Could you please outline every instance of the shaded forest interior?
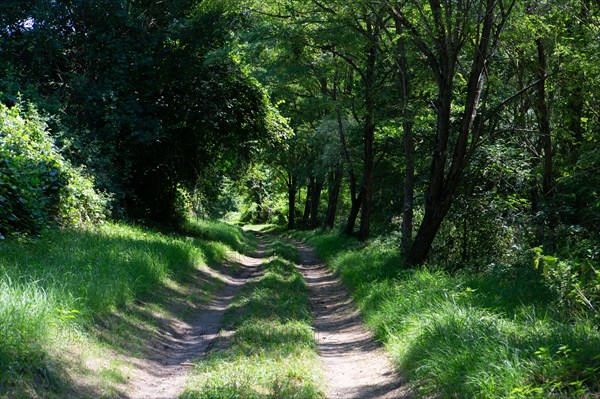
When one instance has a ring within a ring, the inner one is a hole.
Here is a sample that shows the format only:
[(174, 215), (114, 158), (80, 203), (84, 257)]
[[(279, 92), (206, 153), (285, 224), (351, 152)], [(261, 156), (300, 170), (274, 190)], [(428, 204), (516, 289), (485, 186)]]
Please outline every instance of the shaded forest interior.
[[(171, 234), (188, 234), (191, 219), (223, 218), (233, 224), (273, 224), (311, 241), (362, 298), (365, 282), (353, 281), (359, 273), (370, 286), (428, 270), (441, 271), (444, 289), (452, 290), (447, 279), (483, 290), (495, 277), (516, 301), (530, 288), (550, 302), (558, 324), (588, 326), (597, 343), (600, 305), (600, 5), (594, 0), (428, 0), (329, 0), (200, 0), (81, 0), (2, 0), (0, 4), (0, 240), (0, 297), (36, 284), (37, 273), (25, 277), (24, 258), (14, 255), (20, 245), (46, 245), (54, 230), (68, 241), (101, 228), (104, 235), (133, 236), (147, 233), (121, 231), (116, 222), (134, 224)], [(559, 342), (538, 357), (565, 360), (558, 379), (534, 378), (525, 390), (508, 395), (597, 395), (600, 387), (588, 370), (600, 371), (600, 353), (582, 354), (583, 347), (562, 349)], [(0, 380), (0, 395), (34, 353), (19, 347), (10, 327), (0, 327), (0, 342), (13, 342), (0, 350), (0, 366), (14, 371)], [(146, 293), (169, 272), (163, 271), (109, 301), (117, 308)], [(376, 250), (373, 260), (381, 269), (344, 269), (343, 259)], [(427, 273), (401, 283), (412, 289), (431, 277)], [(13, 312), (8, 300), (0, 305), (1, 318)], [(202, 237), (206, 229), (191, 229)], [(552, 381), (564, 384), (551, 389)]]

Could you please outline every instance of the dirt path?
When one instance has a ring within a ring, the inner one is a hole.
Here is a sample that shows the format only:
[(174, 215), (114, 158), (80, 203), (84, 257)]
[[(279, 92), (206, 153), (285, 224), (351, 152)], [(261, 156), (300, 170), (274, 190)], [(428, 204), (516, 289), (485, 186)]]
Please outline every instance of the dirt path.
[[(197, 312), (190, 322), (179, 321), (162, 326), (157, 342), (153, 342), (154, 354), (151, 359), (134, 359), (135, 368), (131, 377), (132, 382), (125, 397), (129, 399), (176, 399), (184, 388), (191, 361), (204, 355), (218, 336), (221, 329), (221, 321), (230, 302), (246, 282), (260, 274), (260, 265), (264, 262), (261, 258), (262, 246), (260, 246), (255, 257), (237, 255), (234, 262), (240, 265), (240, 271), (234, 276), (229, 276), (226, 282), (226, 286), (212, 298), (210, 302)], [(174, 313), (178, 313), (178, 309), (173, 309)]]
[(362, 320), (347, 291), (339, 279), (316, 257), (311, 248), (301, 242), (294, 242), (300, 251), (301, 261), (299, 267), (309, 287), (319, 352), (322, 362), (327, 382), (326, 396), (330, 399), (390, 399), (411, 398), (410, 393), (399, 376), (395, 374), (393, 367), (381, 348), (373, 340), (372, 334), (364, 327)]

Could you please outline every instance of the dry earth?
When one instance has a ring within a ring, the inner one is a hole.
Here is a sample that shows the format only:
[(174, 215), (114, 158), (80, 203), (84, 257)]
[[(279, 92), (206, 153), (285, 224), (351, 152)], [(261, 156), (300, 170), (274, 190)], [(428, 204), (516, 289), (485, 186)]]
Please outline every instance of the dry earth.
[(295, 242), (301, 256), (299, 267), (309, 287), (318, 346), (327, 384), (326, 394), (328, 399), (390, 399), (411, 398), (410, 392), (404, 384), (402, 378), (395, 373), (393, 366), (380, 347), (375, 342), (371, 333), (365, 328), (359, 313), (351, 300), (347, 290), (339, 279), (315, 255), (312, 249), (303, 243)]
[[(302, 259), (298, 266), (309, 288), (318, 347), (327, 384), (326, 393), (328, 399), (402, 399), (411, 397), (410, 393), (394, 370), (390, 362), (369, 331), (364, 327), (361, 318), (346, 289), (338, 278), (315, 255), (312, 249), (304, 244), (296, 242)], [(183, 391), (191, 362), (207, 353), (221, 332), (221, 322), (225, 312), (231, 301), (244, 284), (261, 273), (261, 265), (264, 261), (264, 246), (259, 244), (259, 249), (253, 257), (237, 255), (235, 262), (240, 265), (239, 273), (227, 277), (226, 286), (219, 292), (201, 309), (197, 310), (189, 323), (176, 319), (162, 322), (159, 337), (149, 344), (154, 348), (149, 359), (133, 359), (134, 369), (131, 376), (131, 383), (123, 397), (130, 399), (175, 399)], [(170, 309), (176, 314), (179, 309)]]
[[(210, 349), (212, 344), (219, 335), (221, 328), (221, 321), (230, 302), (246, 282), (259, 275), (262, 262), (261, 246), (254, 257), (236, 255), (235, 262), (239, 265), (240, 269), (235, 276), (227, 276), (225, 287), (212, 298), (202, 309), (198, 309), (190, 322), (185, 322), (177, 319), (162, 326), (156, 341), (149, 344), (156, 349), (150, 359), (133, 359), (134, 369), (131, 376), (132, 382), (127, 390), (125, 397), (129, 399), (176, 399), (183, 390), (192, 361), (201, 357)], [(178, 309), (172, 309), (175, 314)]]

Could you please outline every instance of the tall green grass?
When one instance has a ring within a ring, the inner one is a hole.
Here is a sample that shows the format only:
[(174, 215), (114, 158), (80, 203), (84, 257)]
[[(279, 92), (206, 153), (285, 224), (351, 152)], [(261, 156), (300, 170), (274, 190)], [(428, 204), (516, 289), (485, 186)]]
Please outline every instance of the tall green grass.
[[(316, 343), (311, 325), (307, 288), (301, 275), (292, 262), (276, 256), (264, 265), (265, 274), (254, 282), (248, 283), (236, 297), (226, 315), (225, 324), (229, 324), (234, 332), (233, 336), (220, 344), (222, 349), (214, 351), (198, 362), (188, 386), (181, 398), (190, 399), (244, 398), (249, 399), (315, 399), (324, 397), (316, 350)], [(298, 254), (293, 252), (290, 246), (276, 240), (269, 240), (266, 253), (283, 253), (286, 257), (297, 258)]]
[[(212, 232), (203, 235), (219, 241), (212, 242), (195, 238), (162, 234), (146, 229), (121, 224), (109, 223), (86, 230), (49, 230), (37, 239), (8, 239), (0, 241), (0, 394), (12, 395), (29, 389), (26, 385), (46, 387), (57, 384), (63, 373), (61, 362), (54, 354), (63, 345), (72, 345), (69, 337), (86, 331), (93, 331), (97, 322), (114, 312), (122, 310), (135, 301), (168, 292), (173, 281), (184, 281), (194, 270), (208, 263), (224, 260), (230, 244), (244, 245), (244, 237), (238, 228), (229, 227), (229, 236), (226, 228), (219, 223), (202, 222), (194, 233)], [(217, 289), (218, 284), (207, 282), (209, 291)], [(219, 231), (218, 237), (211, 235), (214, 230)]]
[(388, 349), (399, 369), (405, 373), (418, 396), (448, 398), (594, 398), (600, 396), (600, 331), (589, 320), (566, 317), (553, 304), (553, 298), (538, 272), (526, 266), (496, 266), (482, 273), (463, 272), (455, 274), (433, 268), (404, 269), (395, 246), (376, 240), (362, 249), (348, 238), (338, 237), (336, 233), (318, 234), (303, 234), (350, 287), (367, 322)]
[(252, 235), (244, 233), (241, 229), (224, 222), (207, 219), (202, 219), (196, 218), (187, 221), (183, 228), (184, 234), (190, 234), (203, 240), (216, 241), (224, 244), (241, 253), (251, 251), (256, 245), (256, 241)]

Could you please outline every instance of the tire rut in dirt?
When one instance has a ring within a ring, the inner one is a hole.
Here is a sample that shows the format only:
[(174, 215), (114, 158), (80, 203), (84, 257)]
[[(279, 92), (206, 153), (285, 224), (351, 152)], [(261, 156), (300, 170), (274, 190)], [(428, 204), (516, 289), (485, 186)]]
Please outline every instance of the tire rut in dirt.
[(326, 394), (329, 399), (399, 399), (413, 397), (401, 378), (395, 372), (391, 363), (378, 344), (376, 344), (371, 333), (366, 329), (358, 312), (342, 282), (331, 272), (323, 262), (319, 261), (310, 247), (300, 242), (295, 242), (301, 257), (301, 262), (298, 267), (302, 273), (309, 288), (318, 348), (327, 382)]
[(262, 249), (259, 245), (258, 252), (251, 257), (239, 255), (235, 259), (240, 268), (238, 273), (234, 276), (229, 276), (226, 282), (226, 286), (219, 292), (201, 309), (197, 313), (190, 322), (179, 321), (161, 329), (161, 337), (159, 342), (152, 343), (161, 347), (152, 358), (134, 360), (135, 370), (132, 377), (133, 381), (126, 397), (130, 399), (176, 399), (184, 388), (189, 368), (194, 365), (191, 362), (200, 358), (208, 352), (221, 331), (221, 323), (224, 315), (229, 305), (235, 296), (248, 281), (260, 275), (262, 261)]

